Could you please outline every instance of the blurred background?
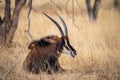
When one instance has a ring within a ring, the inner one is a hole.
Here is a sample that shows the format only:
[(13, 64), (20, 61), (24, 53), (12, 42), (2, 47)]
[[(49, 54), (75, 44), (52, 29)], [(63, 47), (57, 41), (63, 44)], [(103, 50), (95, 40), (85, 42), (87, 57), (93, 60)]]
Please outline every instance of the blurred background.
[[(31, 23), (30, 24), (30, 32), (32, 36), (31, 40), (29, 33), (25, 32), (28, 28), (28, 22), (27, 18), (28, 10), (28, 0), (27, 1), (26, 3), (23, 7), (20, 13), (18, 27), (15, 33), (12, 46), (11, 48), (7, 48), (3, 46), (0, 46), (0, 79), (3, 80), (119, 80), (120, 78), (120, 0), (101, 0), (101, 2), (99, 6), (99, 9), (96, 20), (90, 21), (86, 5), (86, 1), (84, 0), (33, 0), (31, 13), (30, 16)], [(59, 58), (60, 63), (63, 68), (67, 70), (67, 72), (54, 74), (50, 75), (44, 73), (37, 75), (30, 73), (25, 72), (23, 69), (23, 62), (29, 52), (28, 47), (29, 43), (33, 40), (39, 39), (48, 35), (56, 35), (60, 36), (60, 34), (58, 30), (52, 22), (45, 17), (42, 13), (43, 12), (44, 12), (49, 15), (60, 23), (61, 27), (62, 26), (61, 22), (55, 14), (55, 12), (59, 13), (65, 21), (68, 27), (69, 35), (71, 43), (77, 51), (77, 55), (74, 59), (69, 56), (64, 54)], [(0, 15), (3, 19), (4, 14), (5, 2), (4, 0), (1, 0), (0, 5)], [(12, 0), (11, 3), (11, 13), (14, 9), (14, 0)], [(94, 3), (94, 0), (91, 0), (91, 4), (93, 7)]]

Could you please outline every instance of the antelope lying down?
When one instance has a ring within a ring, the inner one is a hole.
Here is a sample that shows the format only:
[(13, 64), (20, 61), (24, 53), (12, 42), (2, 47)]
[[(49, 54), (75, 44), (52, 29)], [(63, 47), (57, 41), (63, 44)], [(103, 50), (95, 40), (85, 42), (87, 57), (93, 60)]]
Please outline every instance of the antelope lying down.
[(30, 48), (30, 51), (25, 60), (23, 64), (24, 69), (25, 69), (30, 72), (38, 74), (39, 73), (43, 71), (48, 71), (46, 72), (51, 73), (52, 71), (56, 72), (61, 70), (62, 71), (65, 69), (62, 69), (59, 63), (58, 59), (60, 56), (62, 52), (67, 54), (71, 56), (71, 57), (75, 57), (76, 53), (76, 51), (71, 45), (69, 41), (68, 32), (67, 27), (63, 19), (57, 14), (58, 17), (61, 21), (64, 26), (65, 32), (65, 34), (63, 31), (60, 26), (57, 22), (58, 21), (56, 21), (46, 14), (44, 12), (43, 14), (47, 17), (56, 25), (59, 30), (61, 34), (61, 37), (55, 36), (54, 35), (50, 36), (44, 37), (39, 40), (32, 41), (28, 47), (29, 50)]

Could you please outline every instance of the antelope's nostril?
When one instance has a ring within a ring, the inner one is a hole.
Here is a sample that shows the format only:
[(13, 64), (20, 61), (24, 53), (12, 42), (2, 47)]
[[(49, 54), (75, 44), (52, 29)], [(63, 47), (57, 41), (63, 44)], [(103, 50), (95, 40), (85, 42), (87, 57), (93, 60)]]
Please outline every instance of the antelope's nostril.
[(73, 53), (74, 55), (78, 55), (77, 54), (74, 50)]
[(76, 52), (72, 52), (76, 55), (78, 54)]

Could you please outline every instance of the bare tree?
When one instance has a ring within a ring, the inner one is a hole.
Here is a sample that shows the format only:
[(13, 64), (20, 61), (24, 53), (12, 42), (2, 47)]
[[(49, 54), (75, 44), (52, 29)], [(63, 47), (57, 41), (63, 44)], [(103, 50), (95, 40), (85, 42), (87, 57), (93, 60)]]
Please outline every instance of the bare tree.
[[(86, 4), (89, 18), (90, 22), (92, 20), (96, 20), (97, 19), (98, 11), (100, 7), (101, 0), (94, 0), (94, 5), (91, 5), (91, 0), (86, 0)], [(74, 24), (75, 9), (74, 10), (75, 7), (74, 6), (76, 1), (78, 7), (81, 9), (80, 5), (79, 4), (78, 0), (68, 0), (66, 2), (66, 11), (69, 16), (68, 5), (68, 3), (71, 1), (72, 9), (72, 15), (70, 16), (73, 21)]]
[(92, 20), (96, 20), (97, 18), (98, 12), (100, 5), (101, 0), (95, 0), (94, 3), (93, 8), (91, 5), (91, 1), (90, 0), (86, 0), (86, 4), (88, 12), (89, 19)]
[(7, 44), (9, 46), (11, 44), (14, 37), (15, 32), (18, 26), (19, 14), (26, 1), (27, 0), (15, 0), (15, 7), (12, 15), (11, 12), (11, 6), (10, 8), (11, 4), (11, 0), (5, 0), (6, 5), (5, 3), (4, 15), (3, 19), (1, 19), (2, 24), (1, 22), (0, 27), (0, 40), (1, 44), (4, 43), (2, 44)]
[(114, 6), (116, 10), (118, 10), (119, 13), (120, 11), (120, 0), (114, 0)]

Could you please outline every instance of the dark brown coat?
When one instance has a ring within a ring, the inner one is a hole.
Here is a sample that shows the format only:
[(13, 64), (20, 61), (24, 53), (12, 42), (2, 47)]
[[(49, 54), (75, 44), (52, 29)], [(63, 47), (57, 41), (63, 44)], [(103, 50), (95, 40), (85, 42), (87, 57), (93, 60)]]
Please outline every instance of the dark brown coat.
[(62, 68), (60, 66), (58, 59), (58, 58), (60, 55), (61, 54), (57, 54), (57, 48), (60, 42), (60, 38), (59, 38), (56, 36), (48, 36), (46, 37), (41, 39), (37, 41), (37, 40), (30, 43), (31, 44), (27, 47), (31, 50), (30, 51), (25, 60), (23, 64), (24, 68), (25, 69), (30, 72), (38, 74), (39, 72), (44, 71), (48, 71), (46, 72), (51, 73), (51, 71), (59, 71), (60, 69), (62, 70)]

